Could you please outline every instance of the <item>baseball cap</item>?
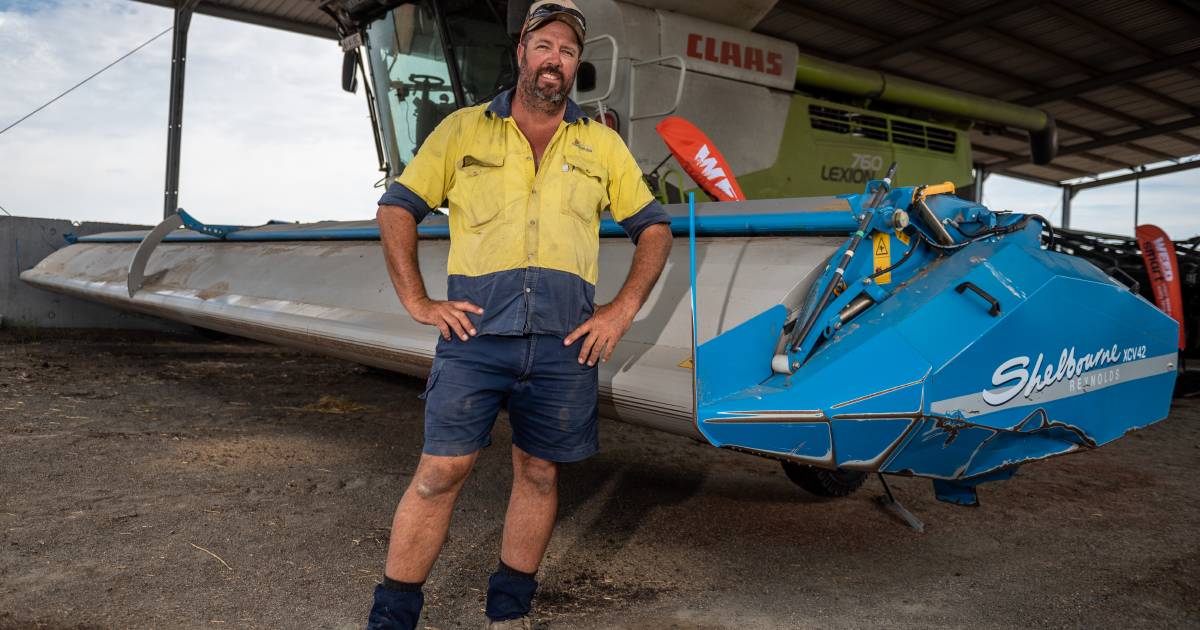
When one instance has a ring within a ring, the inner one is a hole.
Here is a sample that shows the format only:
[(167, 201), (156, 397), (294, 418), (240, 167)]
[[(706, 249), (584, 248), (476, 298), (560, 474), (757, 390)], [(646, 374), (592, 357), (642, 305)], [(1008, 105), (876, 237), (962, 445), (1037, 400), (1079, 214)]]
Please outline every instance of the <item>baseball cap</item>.
[(579, 42), (582, 47), (586, 34), (586, 19), (583, 14), (571, 0), (538, 0), (530, 6), (521, 35), (522, 40), (525, 34), (538, 29), (552, 21), (557, 20), (567, 24), (576, 34)]

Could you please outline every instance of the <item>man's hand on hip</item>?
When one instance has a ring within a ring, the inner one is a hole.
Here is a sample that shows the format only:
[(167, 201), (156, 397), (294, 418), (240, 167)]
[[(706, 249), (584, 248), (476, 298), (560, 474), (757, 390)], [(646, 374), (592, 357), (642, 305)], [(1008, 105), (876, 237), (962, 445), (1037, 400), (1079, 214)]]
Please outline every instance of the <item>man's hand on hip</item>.
[(631, 325), (637, 310), (615, 302), (598, 306), (590, 319), (579, 326), (564, 339), (564, 345), (570, 345), (580, 338), (584, 338), (578, 360), (581, 364), (586, 362), (590, 366), (595, 365), (598, 360), (607, 362), (611, 356), (614, 348)]
[(432, 300), (427, 297), (418, 301), (408, 310), (415, 321), (422, 323), (436, 326), (445, 340), (450, 340), (452, 330), (462, 341), (467, 341), (469, 336), (475, 336), (477, 332), (466, 315), (466, 311), (480, 315), (485, 311), (480, 307), (466, 301), (446, 301)]

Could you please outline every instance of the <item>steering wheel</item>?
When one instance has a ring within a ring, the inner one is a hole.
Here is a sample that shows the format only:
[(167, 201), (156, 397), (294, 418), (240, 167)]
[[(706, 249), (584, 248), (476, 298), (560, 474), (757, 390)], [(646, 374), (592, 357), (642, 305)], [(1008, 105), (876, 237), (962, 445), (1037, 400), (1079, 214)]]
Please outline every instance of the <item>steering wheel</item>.
[(439, 87), (444, 86), (446, 81), (442, 78), (434, 75), (414, 74), (410, 74), (408, 80), (413, 84), (414, 88), (421, 90), (428, 90)]

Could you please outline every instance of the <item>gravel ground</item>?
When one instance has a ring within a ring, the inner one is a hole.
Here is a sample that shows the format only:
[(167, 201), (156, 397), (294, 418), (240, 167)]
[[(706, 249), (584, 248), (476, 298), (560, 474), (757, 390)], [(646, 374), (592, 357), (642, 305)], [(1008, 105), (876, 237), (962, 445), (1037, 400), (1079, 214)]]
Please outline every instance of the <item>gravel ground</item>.
[[(391, 513), (416, 465), (421, 441), (421, 381), (346, 362), (242, 340), (126, 333), (2, 333), (0, 337), (0, 628), (361, 628), (382, 568)], [(1010, 482), (982, 486), (977, 510), (937, 503), (926, 480), (896, 479), (897, 496), (928, 525), (924, 535), (908, 529), (872, 501), (882, 491), (876, 480), (845, 500), (818, 500), (790, 484), (777, 464), (616, 422), (602, 424), (602, 454), (563, 470), (560, 521), (539, 578), (542, 585), (536, 604), (538, 628), (823, 628), (1200, 627), (1200, 503), (1194, 476), (1200, 469), (1200, 402), (1180, 398), (1170, 419), (1103, 449), (1029, 466)], [(427, 628), (481, 628), (483, 588), (494, 565), (510, 476), (507, 425), (503, 416), (459, 502), (449, 540), (427, 586)]]

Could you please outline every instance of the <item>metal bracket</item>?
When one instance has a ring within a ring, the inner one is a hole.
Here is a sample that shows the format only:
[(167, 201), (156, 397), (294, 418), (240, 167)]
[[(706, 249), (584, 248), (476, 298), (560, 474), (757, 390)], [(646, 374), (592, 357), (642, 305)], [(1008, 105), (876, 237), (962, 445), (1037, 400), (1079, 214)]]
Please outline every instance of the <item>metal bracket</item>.
[(144, 272), (150, 256), (161, 241), (170, 233), (183, 225), (182, 210), (177, 213), (170, 215), (160, 223), (141, 241), (129, 266), (127, 276), (127, 286), (129, 297), (133, 297), (137, 291), (141, 289), (144, 283)]
[(205, 224), (197, 220), (180, 207), (178, 214), (186, 228), (193, 231), (223, 239), (229, 234), (246, 228), (246, 226), (224, 225), (211, 225)]
[(877, 474), (885, 492), (885, 496), (880, 496), (875, 499), (883, 508), (893, 514), (919, 533), (924, 533), (924, 525), (922, 521), (909, 511), (895, 499), (882, 473)]

